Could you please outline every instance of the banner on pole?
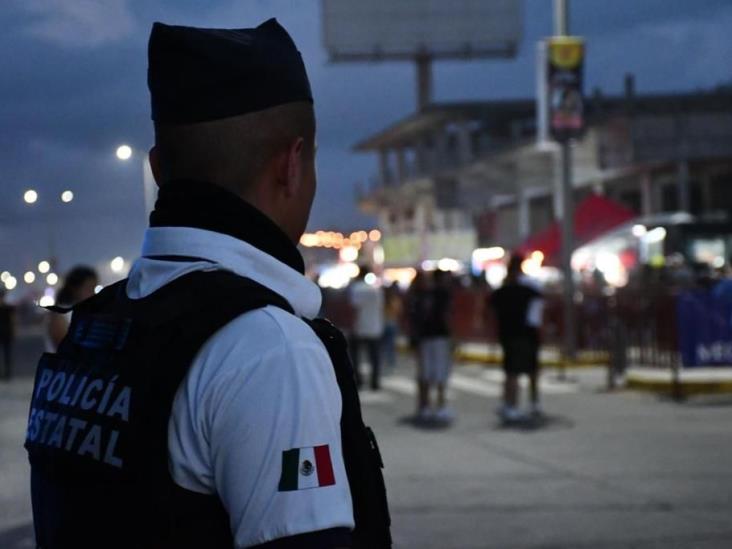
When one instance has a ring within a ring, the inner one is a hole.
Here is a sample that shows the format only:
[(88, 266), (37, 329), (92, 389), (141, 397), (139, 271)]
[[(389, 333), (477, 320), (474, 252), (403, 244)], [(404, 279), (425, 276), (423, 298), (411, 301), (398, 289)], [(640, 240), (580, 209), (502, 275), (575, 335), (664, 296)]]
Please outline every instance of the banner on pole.
[(560, 142), (565, 142), (580, 135), (584, 127), (584, 105), (582, 93), (583, 87), (583, 67), (585, 46), (583, 38), (567, 36), (558, 36), (547, 39), (547, 81), (549, 100), (549, 122), (551, 133), (554, 139)]

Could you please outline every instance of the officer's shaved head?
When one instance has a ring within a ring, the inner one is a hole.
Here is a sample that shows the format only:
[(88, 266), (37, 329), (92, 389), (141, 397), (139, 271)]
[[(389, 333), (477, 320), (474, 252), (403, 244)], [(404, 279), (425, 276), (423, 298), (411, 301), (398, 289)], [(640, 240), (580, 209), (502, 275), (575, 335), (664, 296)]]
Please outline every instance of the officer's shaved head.
[(178, 179), (202, 180), (217, 184), (239, 195), (246, 194), (249, 187), (260, 181), (277, 155), (283, 152), (298, 138), (303, 138), (307, 152), (306, 157), (311, 156), (314, 148), (315, 130), (314, 108), (310, 102), (304, 101), (284, 104), (239, 116), (192, 124), (171, 125), (155, 123), (155, 139), (157, 154), (157, 174), (160, 185)]

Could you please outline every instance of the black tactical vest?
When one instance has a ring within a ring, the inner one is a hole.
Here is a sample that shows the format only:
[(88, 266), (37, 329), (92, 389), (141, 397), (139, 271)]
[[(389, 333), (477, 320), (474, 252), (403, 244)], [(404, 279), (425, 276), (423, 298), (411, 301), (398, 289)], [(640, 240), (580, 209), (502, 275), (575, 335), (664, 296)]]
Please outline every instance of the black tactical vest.
[[(37, 545), (41, 548), (231, 548), (233, 543), (227, 515), (218, 497), (191, 492), (173, 483), (168, 467), (168, 423), (174, 396), (196, 353), (207, 339), (233, 319), (250, 310), (273, 304), (291, 312), (291, 306), (280, 296), (253, 281), (223, 270), (186, 274), (141, 300), (130, 300), (126, 295), (126, 280), (117, 283), (75, 307), (69, 331), (56, 354), (43, 354), (37, 369), (25, 444), (31, 464), (31, 490)], [(341, 424), (343, 454), (352, 497), (356, 527), (353, 533), (353, 547), (374, 548), (391, 547), (390, 524), (378, 447), (371, 431), (363, 424), (353, 372), (342, 334), (326, 320), (308, 322), (325, 345), (332, 360), (343, 401)]]

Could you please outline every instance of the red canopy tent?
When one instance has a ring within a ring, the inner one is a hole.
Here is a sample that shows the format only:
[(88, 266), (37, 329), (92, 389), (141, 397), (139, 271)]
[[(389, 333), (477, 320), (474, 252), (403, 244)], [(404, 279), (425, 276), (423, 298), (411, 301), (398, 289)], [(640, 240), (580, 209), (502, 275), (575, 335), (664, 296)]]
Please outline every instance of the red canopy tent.
[[(591, 194), (576, 205), (574, 219), (574, 227), (575, 247), (580, 246), (616, 227), (634, 218), (637, 214), (628, 208), (601, 195)], [(557, 265), (560, 259), (561, 243), (561, 229), (559, 223), (555, 222), (545, 229), (531, 236), (517, 248), (518, 253), (527, 254), (537, 250), (544, 254), (543, 265)]]

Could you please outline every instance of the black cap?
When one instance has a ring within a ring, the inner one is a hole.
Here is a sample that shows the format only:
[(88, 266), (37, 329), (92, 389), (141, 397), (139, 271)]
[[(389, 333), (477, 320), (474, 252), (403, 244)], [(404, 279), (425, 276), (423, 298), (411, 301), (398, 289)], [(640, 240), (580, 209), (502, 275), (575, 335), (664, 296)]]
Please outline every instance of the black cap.
[(163, 124), (187, 124), (237, 116), (291, 102), (312, 101), (312, 94), (302, 57), (287, 31), (273, 18), (252, 29), (212, 29), (167, 25), (157, 22), (153, 24), (148, 47), (148, 84), (151, 95), (151, 116), (154, 121)]

